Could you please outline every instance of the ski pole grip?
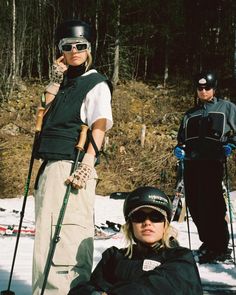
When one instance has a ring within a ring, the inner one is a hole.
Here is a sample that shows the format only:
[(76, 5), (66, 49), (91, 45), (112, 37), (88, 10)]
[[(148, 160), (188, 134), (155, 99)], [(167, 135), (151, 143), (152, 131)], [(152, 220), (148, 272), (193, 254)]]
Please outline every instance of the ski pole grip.
[(35, 130), (36, 132), (40, 132), (42, 127), (43, 117), (45, 109), (46, 108), (40, 107), (39, 106), (36, 119), (36, 123)]
[(81, 130), (78, 144), (76, 146), (77, 149), (81, 151), (85, 148), (84, 147), (87, 137), (88, 126), (86, 125), (81, 125)]

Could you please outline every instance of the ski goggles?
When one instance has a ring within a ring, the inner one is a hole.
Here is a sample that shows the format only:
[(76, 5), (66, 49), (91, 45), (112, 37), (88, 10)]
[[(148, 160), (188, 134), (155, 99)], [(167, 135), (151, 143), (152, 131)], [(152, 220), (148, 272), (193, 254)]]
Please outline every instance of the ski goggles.
[(214, 88), (210, 86), (198, 86), (197, 89), (199, 91), (204, 91), (202, 90), (208, 91)]
[(148, 219), (152, 222), (157, 223), (164, 222), (165, 220), (165, 216), (158, 211), (154, 210), (149, 212), (141, 211), (143, 210), (139, 210), (134, 212), (129, 216), (130, 221), (136, 223), (142, 223), (147, 219)]
[(88, 49), (88, 43), (73, 43), (75, 44), (70, 43), (66, 43), (66, 44), (61, 45), (61, 50), (64, 52), (70, 52), (74, 49), (73, 48), (77, 50), (79, 52), (83, 51), (87, 49)]

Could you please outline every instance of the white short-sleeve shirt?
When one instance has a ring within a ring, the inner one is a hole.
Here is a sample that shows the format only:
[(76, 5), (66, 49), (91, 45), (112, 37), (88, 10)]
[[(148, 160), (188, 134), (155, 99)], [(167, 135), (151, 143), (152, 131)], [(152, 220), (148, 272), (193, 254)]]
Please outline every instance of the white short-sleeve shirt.
[[(112, 127), (113, 123), (111, 103), (111, 93), (109, 88), (106, 82), (102, 82), (100, 83), (99, 83), (88, 92), (82, 104), (81, 111), (80, 113), (82, 121), (88, 125), (91, 130), (91, 125), (99, 119), (105, 118), (106, 120), (106, 131), (110, 129)], [(97, 72), (96, 70), (92, 69), (82, 75), (84, 76), (93, 73)]]

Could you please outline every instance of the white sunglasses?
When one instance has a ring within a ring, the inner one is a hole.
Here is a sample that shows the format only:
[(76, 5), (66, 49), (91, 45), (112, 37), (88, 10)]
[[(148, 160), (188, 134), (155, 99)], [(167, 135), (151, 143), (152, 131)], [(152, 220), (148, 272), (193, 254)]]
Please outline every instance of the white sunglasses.
[(88, 44), (86, 43), (73, 43), (75, 44), (67, 43), (69, 44), (65, 44), (61, 45), (61, 50), (64, 52), (71, 52), (73, 49), (74, 48), (79, 52), (83, 51), (87, 49), (88, 49)]

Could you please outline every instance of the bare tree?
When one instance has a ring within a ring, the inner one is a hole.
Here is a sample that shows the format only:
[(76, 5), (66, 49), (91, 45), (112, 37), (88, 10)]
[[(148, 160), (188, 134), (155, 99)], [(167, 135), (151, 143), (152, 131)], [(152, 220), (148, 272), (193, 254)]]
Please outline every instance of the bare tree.
[(95, 66), (104, 73), (110, 77), (115, 85), (120, 81), (122, 72), (122, 79), (159, 79), (165, 84), (178, 74), (189, 77), (189, 73), (198, 71), (201, 66), (211, 64), (220, 71), (223, 76), (236, 76), (236, 22), (235, 18), (236, 0), (217, 0), (212, 7), (209, 1), (201, 0), (194, 1), (178, 0), (151, 0), (147, 1), (135, 0), (124, 1), (118, 0), (73, 0), (69, 1), (59, 0), (0, 0), (0, 100), (8, 99), (10, 93), (19, 85), (18, 80), (22, 84), (20, 78), (29, 78), (36, 77), (42, 79), (50, 76), (51, 63), (58, 56), (55, 44), (55, 32), (58, 22), (74, 17), (79, 17), (95, 26), (96, 30), (96, 39), (94, 51)]
[(16, 79), (16, 45), (15, 47), (16, 41), (16, 9), (15, 0), (12, 0), (12, 60), (10, 73), (8, 81), (9, 89), (9, 97), (10, 97), (14, 88)]
[(163, 86), (165, 89), (167, 82), (167, 81), (169, 77), (169, 35), (167, 32), (166, 36), (165, 45), (165, 56), (164, 71)]
[(119, 61), (120, 43), (120, 38), (119, 40), (120, 32), (120, 1), (121, 0), (117, 1), (117, 11), (116, 30), (115, 50), (114, 61), (114, 68), (112, 80), (114, 86), (116, 86), (118, 84), (119, 80)]
[(96, 3), (96, 7), (95, 22), (96, 38), (94, 54), (94, 62), (96, 59), (96, 55), (98, 47), (99, 33), (99, 18), (98, 20), (99, 12), (99, 8), (100, 0), (97, 0)]
[(234, 1), (233, 8), (235, 9), (232, 9), (232, 24), (234, 40), (233, 45), (234, 43), (233, 52), (233, 78), (236, 79), (236, 5)]
[(40, 31), (39, 29), (38, 34), (37, 40), (38, 46), (37, 61), (37, 65), (38, 73), (40, 81), (42, 80), (42, 75), (41, 66), (42, 62), (41, 57), (41, 41), (42, 43), (41, 36), (42, 20), (42, 4), (41, 0), (39, 0), (38, 3), (38, 19)]

